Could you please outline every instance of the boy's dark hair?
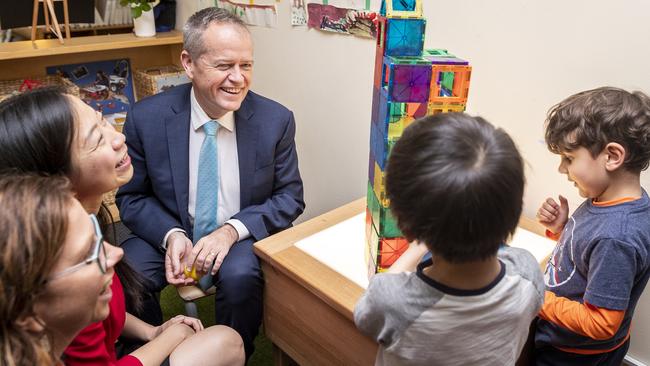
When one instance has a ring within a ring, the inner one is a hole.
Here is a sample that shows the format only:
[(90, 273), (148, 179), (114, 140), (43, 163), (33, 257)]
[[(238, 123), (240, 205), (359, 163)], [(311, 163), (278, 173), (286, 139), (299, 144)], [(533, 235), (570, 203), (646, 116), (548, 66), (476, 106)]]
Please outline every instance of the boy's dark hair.
[(629, 171), (637, 173), (648, 168), (650, 157), (650, 97), (639, 91), (631, 93), (621, 89), (612, 87), (602, 87), (595, 89), (581, 92), (567, 98), (551, 108), (548, 115), (546, 125), (545, 140), (550, 151), (556, 154), (566, 151), (571, 151), (581, 147), (588, 149), (594, 158), (611, 142), (620, 143), (625, 149), (626, 155), (623, 167)]
[(485, 259), (496, 254), (499, 247), (516, 229), (521, 212), (524, 186), (524, 172), (523, 161), (514, 143), (505, 131), (495, 128), (481, 117), (473, 117), (463, 113), (444, 113), (420, 119), (407, 128), (392, 150), (388, 163), (386, 183), (387, 193), (391, 203), (391, 209), (397, 220), (399, 227), (408, 239), (421, 241), (435, 254), (452, 263), (460, 263)]

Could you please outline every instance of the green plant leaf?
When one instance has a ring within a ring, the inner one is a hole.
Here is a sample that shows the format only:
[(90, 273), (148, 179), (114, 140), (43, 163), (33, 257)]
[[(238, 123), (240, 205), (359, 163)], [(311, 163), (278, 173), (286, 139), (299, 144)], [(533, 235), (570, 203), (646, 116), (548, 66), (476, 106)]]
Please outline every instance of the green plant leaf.
[(142, 11), (148, 11), (152, 9), (150, 4), (149, 3), (145, 3), (140, 7), (142, 7)]
[(129, 2), (129, 0), (120, 0), (120, 5), (123, 6), (128, 6)]
[(137, 18), (141, 16), (142, 14), (142, 9), (139, 7), (135, 7), (137, 8), (133, 8), (133, 18)]

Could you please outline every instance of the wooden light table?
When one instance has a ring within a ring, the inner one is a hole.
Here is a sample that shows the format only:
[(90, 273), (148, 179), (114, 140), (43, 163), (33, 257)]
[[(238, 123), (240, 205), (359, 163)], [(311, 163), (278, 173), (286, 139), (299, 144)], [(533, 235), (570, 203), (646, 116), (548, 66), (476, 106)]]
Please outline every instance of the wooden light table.
[[(374, 365), (377, 349), (377, 344), (357, 330), (353, 321), (353, 312), (354, 306), (365, 290), (361, 286), (313, 257), (294, 245), (301, 240), (363, 213), (366, 205), (366, 199), (362, 198), (265, 239), (255, 244), (255, 252), (261, 259), (265, 279), (264, 302), (264, 331), (274, 345), (274, 359), (276, 364), (283, 364), (291, 359), (302, 365)], [(543, 234), (543, 230), (532, 220), (522, 219), (519, 226), (535, 233)]]

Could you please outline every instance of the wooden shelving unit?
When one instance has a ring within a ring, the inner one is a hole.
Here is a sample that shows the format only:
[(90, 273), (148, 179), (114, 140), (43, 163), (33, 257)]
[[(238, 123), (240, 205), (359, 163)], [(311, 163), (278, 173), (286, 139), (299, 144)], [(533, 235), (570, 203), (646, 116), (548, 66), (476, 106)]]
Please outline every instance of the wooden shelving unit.
[(9, 80), (44, 75), (47, 66), (124, 58), (130, 59), (132, 69), (144, 68), (174, 64), (179, 65), (182, 46), (182, 33), (178, 31), (171, 31), (147, 38), (136, 37), (132, 34), (119, 34), (98, 36), (76, 37), (68, 40), (62, 45), (56, 40), (45, 40), (13, 42), (0, 44), (0, 80)]

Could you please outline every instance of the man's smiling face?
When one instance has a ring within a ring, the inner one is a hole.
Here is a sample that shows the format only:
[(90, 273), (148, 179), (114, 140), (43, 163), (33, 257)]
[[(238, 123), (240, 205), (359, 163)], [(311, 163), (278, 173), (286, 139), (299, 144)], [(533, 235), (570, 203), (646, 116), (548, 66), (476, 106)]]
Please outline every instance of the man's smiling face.
[(249, 89), (252, 77), (253, 61), (253, 49), (251, 36), (247, 30), (238, 25), (225, 23), (211, 23), (203, 33), (202, 38), (204, 52), (196, 58), (192, 58), (187, 51), (183, 51), (182, 58), (184, 66), (189, 77), (192, 81), (197, 100), (206, 113), (212, 118), (216, 119), (222, 117), (226, 112), (238, 110)]

